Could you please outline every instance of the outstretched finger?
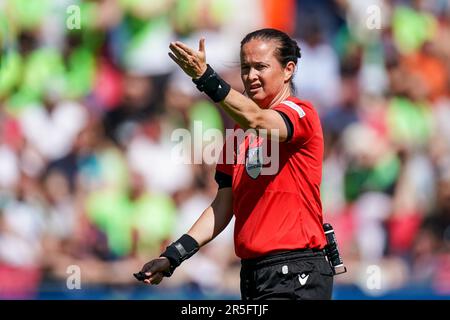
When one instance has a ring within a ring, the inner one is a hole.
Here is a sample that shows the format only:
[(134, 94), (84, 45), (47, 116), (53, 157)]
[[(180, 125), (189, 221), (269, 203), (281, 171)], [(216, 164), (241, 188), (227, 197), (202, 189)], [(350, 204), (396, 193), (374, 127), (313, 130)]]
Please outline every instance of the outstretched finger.
[(184, 68), (184, 65), (182, 63), (173, 53), (169, 52), (168, 54), (171, 59), (181, 68)]
[(179, 61), (186, 61), (188, 58), (189, 54), (182, 49), (183, 48), (178, 47), (173, 43), (172, 42), (169, 46), (169, 47), (173, 54), (177, 57)]
[(189, 47), (183, 43), (178, 41), (176, 42), (175, 43), (176, 47), (182, 50), (188, 55), (195, 55), (195, 52)]
[(199, 51), (203, 53), (205, 52), (205, 38), (201, 38), (199, 42)]

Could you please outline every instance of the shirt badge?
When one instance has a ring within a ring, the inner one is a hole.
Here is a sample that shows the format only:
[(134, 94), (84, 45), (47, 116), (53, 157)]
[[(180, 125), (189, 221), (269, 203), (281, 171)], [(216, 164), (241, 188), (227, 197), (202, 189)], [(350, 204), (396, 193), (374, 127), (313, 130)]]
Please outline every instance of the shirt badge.
[(262, 155), (262, 150), (261, 146), (257, 146), (259, 147), (252, 147), (248, 149), (245, 165), (247, 174), (252, 178), (255, 179), (261, 174), (262, 167), (262, 163), (261, 159)]

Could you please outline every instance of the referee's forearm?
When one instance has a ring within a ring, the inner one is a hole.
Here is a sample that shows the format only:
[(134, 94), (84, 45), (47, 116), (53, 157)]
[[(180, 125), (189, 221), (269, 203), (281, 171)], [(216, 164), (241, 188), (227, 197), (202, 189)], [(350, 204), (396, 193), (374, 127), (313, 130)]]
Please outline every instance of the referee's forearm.
[(232, 207), (231, 188), (227, 188), (219, 190), (218, 195), (212, 204), (204, 210), (202, 214), (187, 233), (196, 240), (200, 247), (212, 240), (224, 230), (229, 223), (233, 215), (231, 207)]
[(241, 128), (246, 129), (258, 129), (258, 125), (261, 112), (262, 111), (256, 103), (242, 94), (232, 88), (229, 93), (224, 100), (219, 103), (222, 108), (226, 111), (229, 116), (239, 124)]

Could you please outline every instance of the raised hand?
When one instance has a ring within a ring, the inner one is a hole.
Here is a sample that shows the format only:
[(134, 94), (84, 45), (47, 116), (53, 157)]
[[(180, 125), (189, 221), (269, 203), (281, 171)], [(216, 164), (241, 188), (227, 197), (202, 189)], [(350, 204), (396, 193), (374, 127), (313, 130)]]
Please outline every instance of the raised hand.
[(183, 43), (178, 41), (170, 43), (169, 47), (172, 52), (168, 53), (172, 60), (174, 60), (187, 75), (195, 79), (200, 77), (207, 69), (205, 47), (205, 39), (201, 38), (199, 42), (199, 47), (198, 52), (192, 49)]

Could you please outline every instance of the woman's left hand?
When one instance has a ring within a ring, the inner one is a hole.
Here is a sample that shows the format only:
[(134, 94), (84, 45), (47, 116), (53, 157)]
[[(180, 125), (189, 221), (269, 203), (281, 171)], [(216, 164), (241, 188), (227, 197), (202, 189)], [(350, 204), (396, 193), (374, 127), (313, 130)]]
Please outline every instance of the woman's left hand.
[(205, 47), (205, 39), (201, 38), (199, 42), (199, 50), (197, 51), (193, 50), (183, 43), (178, 41), (171, 43), (169, 47), (172, 52), (169, 52), (169, 56), (174, 60), (187, 75), (194, 79), (198, 78), (207, 70)]

